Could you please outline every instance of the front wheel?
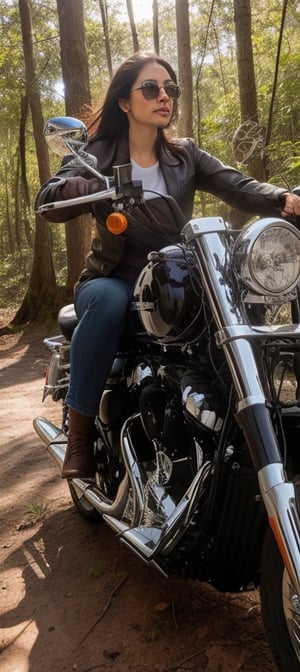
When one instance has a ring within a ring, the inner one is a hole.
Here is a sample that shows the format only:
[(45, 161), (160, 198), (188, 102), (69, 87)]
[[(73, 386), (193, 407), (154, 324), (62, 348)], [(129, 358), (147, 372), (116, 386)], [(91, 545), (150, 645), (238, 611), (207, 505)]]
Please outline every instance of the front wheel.
[(292, 584), (285, 568), (271, 529), (267, 529), (262, 556), (261, 575), (261, 599), (262, 615), (267, 636), (274, 658), (280, 672), (299, 672), (300, 668), (300, 595)]

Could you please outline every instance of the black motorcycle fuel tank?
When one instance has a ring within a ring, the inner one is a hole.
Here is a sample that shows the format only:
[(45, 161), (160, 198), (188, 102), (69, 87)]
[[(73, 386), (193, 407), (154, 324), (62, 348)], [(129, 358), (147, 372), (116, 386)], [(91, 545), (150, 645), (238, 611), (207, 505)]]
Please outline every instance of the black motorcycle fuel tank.
[(153, 252), (148, 255), (149, 262), (140, 274), (135, 285), (132, 309), (137, 310), (142, 324), (147, 333), (166, 343), (194, 340), (197, 334), (202, 306), (201, 299), (201, 289), (198, 280), (192, 277), (193, 261), (187, 258), (181, 246), (173, 245), (161, 249), (159, 252)]

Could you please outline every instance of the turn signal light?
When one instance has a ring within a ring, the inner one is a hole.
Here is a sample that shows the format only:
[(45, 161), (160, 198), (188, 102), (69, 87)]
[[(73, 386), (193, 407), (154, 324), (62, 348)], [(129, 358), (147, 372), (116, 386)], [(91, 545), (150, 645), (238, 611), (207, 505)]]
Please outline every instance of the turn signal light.
[(106, 226), (108, 230), (112, 233), (117, 235), (122, 233), (127, 229), (128, 223), (126, 216), (122, 213), (117, 212), (113, 213), (112, 213), (107, 217), (106, 222)]

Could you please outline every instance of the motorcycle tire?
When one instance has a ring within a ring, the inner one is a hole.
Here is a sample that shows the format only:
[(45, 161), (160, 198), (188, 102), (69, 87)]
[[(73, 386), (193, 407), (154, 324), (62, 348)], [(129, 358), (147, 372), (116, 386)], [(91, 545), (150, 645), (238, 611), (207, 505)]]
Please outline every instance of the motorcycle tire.
[(93, 522), (98, 523), (103, 521), (101, 514), (93, 507), (87, 499), (83, 496), (79, 498), (75, 489), (71, 481), (68, 484), (72, 500), (76, 508), (82, 517), (89, 522)]
[(271, 529), (267, 529), (262, 555), (261, 574), (261, 587), (260, 585), (262, 616), (266, 634), (276, 663), (280, 672), (300, 672), (300, 647), (299, 643), (300, 627), (300, 597), (292, 586), (285, 568)]

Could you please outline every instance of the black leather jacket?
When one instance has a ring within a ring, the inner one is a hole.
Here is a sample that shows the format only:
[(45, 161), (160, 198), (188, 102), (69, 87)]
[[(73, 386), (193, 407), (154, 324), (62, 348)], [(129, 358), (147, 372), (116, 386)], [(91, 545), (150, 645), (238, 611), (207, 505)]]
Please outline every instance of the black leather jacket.
[[(185, 138), (178, 141), (172, 152), (166, 147), (162, 148), (159, 157), (159, 162), (169, 195), (174, 199), (175, 203), (167, 204), (164, 198), (156, 198), (147, 202), (144, 208), (136, 208), (128, 218), (128, 228), (124, 234), (116, 236), (108, 232), (105, 226), (106, 217), (112, 210), (110, 201), (103, 201), (90, 205), (48, 211), (44, 216), (50, 221), (65, 221), (89, 211), (97, 220), (98, 238), (93, 241), (91, 251), (87, 259), (87, 267), (81, 276), (81, 280), (108, 274), (133, 280), (146, 262), (148, 252), (179, 240), (181, 228), (192, 216), (195, 191), (200, 190), (211, 194), (235, 208), (253, 215), (278, 217), (283, 204), (282, 197), (287, 190), (265, 183), (261, 183), (224, 164), (219, 160), (198, 148), (192, 139)], [(127, 136), (118, 140), (91, 140), (86, 150), (97, 158), (99, 170), (105, 175), (109, 176), (113, 174), (112, 166), (130, 162)], [(37, 196), (35, 207), (45, 203), (61, 199), (61, 178), (79, 175), (90, 177), (85, 168), (80, 167), (72, 158), (68, 163), (64, 163), (55, 176), (42, 186)]]

